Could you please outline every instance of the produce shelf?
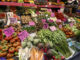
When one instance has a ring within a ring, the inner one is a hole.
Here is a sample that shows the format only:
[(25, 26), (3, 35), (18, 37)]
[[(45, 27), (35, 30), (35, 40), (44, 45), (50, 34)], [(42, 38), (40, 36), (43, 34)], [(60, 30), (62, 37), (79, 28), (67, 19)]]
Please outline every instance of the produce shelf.
[(19, 6), (32, 7), (44, 7), (47, 8), (45, 7), (50, 8), (61, 8), (63, 6), (57, 5), (37, 5), (30, 3), (22, 3), (10, 2), (0, 2), (0, 5), (4, 5), (11, 6)]

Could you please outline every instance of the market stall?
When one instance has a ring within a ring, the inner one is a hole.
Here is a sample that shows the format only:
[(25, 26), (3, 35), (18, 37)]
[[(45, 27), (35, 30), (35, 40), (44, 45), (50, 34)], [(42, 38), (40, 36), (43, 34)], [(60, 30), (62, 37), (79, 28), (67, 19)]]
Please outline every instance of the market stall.
[(77, 1), (57, 0), (35, 0), (37, 1), (31, 0), (0, 0), (0, 59), (3, 60), (72, 60), (70, 59), (74, 60), (76, 59), (75, 56), (77, 57), (77, 60), (80, 58), (78, 58), (80, 54), (79, 55), (80, 47), (80, 26), (79, 9), (79, 1), (75, 0)]

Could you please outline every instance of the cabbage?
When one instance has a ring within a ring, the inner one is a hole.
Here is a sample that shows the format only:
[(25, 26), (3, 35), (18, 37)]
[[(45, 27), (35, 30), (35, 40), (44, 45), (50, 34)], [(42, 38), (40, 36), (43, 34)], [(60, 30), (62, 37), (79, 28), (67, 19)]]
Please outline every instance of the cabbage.
[(39, 44), (40, 39), (34, 39), (33, 43), (34, 43), (35, 46), (38, 42)]

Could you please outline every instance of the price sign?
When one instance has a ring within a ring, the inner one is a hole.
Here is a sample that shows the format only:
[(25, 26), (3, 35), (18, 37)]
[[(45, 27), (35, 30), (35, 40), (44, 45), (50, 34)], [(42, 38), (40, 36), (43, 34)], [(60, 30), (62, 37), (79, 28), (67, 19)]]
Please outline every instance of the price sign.
[(53, 13), (51, 13), (51, 17), (54, 17), (56, 15)]
[(22, 30), (22, 32), (18, 34), (18, 36), (20, 39), (22, 41), (29, 36), (29, 33), (28, 32), (24, 30), (23, 32)]
[(46, 23), (46, 19), (42, 19), (42, 23)]
[(59, 28), (62, 28), (62, 25), (59, 25)]
[(53, 31), (57, 30), (55, 26), (51, 26), (50, 29), (52, 31)]
[(59, 11), (58, 9), (58, 13), (61, 13), (60, 9)]
[(52, 10), (51, 9), (47, 9), (48, 12), (52, 12)]
[(45, 5), (45, 7), (48, 7), (48, 5)]
[(10, 23), (17, 23), (17, 19), (15, 18), (10, 18)]
[(72, 42), (68, 42), (68, 45), (71, 46), (74, 44)]
[(55, 22), (61, 22), (61, 20), (59, 19)]
[(35, 24), (32, 20), (31, 22), (29, 22), (30, 27), (31, 26), (35, 26)]
[(73, 23), (70, 23), (71, 28), (73, 25)]
[(3, 32), (7, 37), (11, 36), (14, 32), (14, 31), (13, 27), (11, 27), (4, 29)]

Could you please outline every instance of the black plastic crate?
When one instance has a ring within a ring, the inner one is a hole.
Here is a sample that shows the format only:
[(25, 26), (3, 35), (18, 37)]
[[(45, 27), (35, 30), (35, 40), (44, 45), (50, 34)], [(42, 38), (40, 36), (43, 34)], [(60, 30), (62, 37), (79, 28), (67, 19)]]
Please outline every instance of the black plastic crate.
[(80, 53), (79, 51), (76, 55), (69, 59), (70, 60), (80, 60)]

